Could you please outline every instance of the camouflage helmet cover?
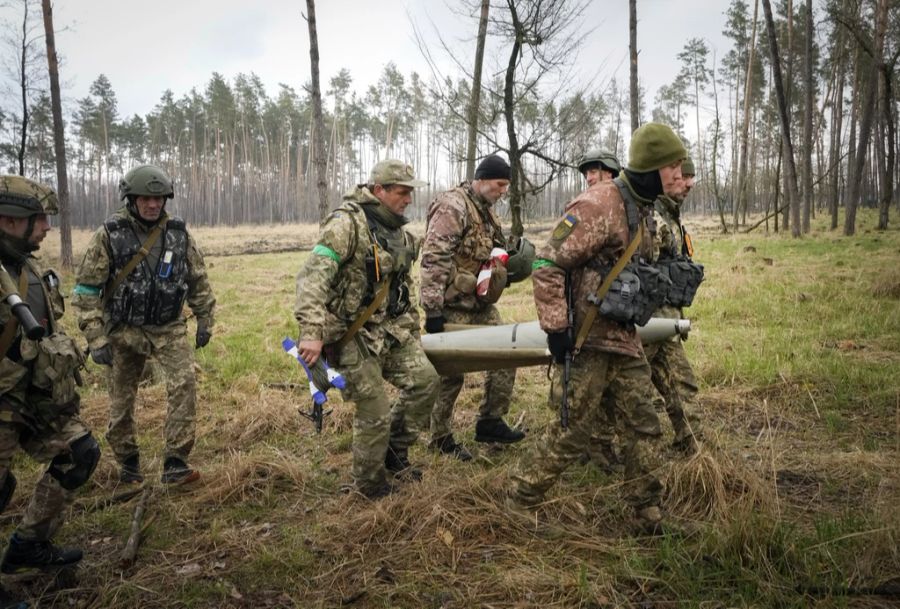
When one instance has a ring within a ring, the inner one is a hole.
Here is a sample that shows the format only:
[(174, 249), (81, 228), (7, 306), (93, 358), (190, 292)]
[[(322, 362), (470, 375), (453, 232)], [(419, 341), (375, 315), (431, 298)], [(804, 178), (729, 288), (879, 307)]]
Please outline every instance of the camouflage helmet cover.
[(140, 165), (130, 170), (119, 182), (119, 193), (122, 200), (130, 196), (162, 197), (165, 199), (174, 198), (174, 188), (173, 181), (165, 171), (155, 165)]
[(587, 151), (581, 158), (578, 163), (578, 168), (581, 173), (585, 172), (588, 165), (595, 163), (599, 164), (602, 168), (612, 172), (614, 175), (618, 175), (621, 170), (620, 164), (614, 153), (603, 149), (595, 148)]
[(58, 213), (58, 199), (54, 189), (24, 177), (15, 175), (2, 175), (0, 179), (0, 215), (19, 218), (26, 218), (38, 214), (54, 215)]

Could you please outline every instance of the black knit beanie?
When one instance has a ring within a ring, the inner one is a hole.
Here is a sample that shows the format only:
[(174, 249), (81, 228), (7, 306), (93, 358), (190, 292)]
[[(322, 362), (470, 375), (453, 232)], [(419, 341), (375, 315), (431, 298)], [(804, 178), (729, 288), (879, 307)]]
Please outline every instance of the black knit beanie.
[(510, 179), (510, 166), (503, 158), (497, 155), (489, 155), (482, 160), (477, 167), (474, 176), (474, 180)]

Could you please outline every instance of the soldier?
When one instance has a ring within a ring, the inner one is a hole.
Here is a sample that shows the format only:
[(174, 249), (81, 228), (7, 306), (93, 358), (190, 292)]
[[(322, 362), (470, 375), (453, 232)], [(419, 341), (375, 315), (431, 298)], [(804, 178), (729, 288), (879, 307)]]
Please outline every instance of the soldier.
[[(616, 262), (627, 263), (632, 251), (648, 260), (652, 254), (652, 238), (646, 231), (646, 219), (658, 195), (680, 191), (680, 166), (687, 153), (680, 139), (667, 126), (650, 122), (634, 132), (630, 145), (628, 166), (616, 181), (600, 183), (586, 190), (567, 205), (564, 216), (534, 262), (534, 295), (541, 326), (548, 334), (548, 345), (556, 363), (564, 363), (568, 353), (577, 353), (571, 365), (568, 428), (552, 424), (531, 453), (521, 461), (513, 476), (508, 505), (513, 513), (528, 514), (570, 464), (584, 453), (590, 438), (605, 421), (600, 412), (604, 392), (608, 391), (615, 401), (625, 464), (625, 500), (634, 508), (641, 525), (656, 532), (662, 517), (660, 507), (662, 485), (652, 472), (647, 445), (662, 435), (654, 404), (659, 399), (650, 381), (651, 372), (633, 324), (657, 305), (649, 301), (641, 312), (626, 306), (641, 299), (658, 300), (658, 291), (652, 289), (638, 294), (633, 302), (626, 287), (635, 273), (656, 274), (652, 268), (632, 262), (630, 273), (619, 273), (606, 294), (598, 295), (599, 287), (609, 285)], [(571, 282), (577, 334), (567, 328), (567, 282)]]
[[(407, 449), (415, 442), (418, 429), (425, 427), (437, 390), (438, 376), (420, 346), (420, 317), (411, 302), (414, 284), (410, 273), (418, 252), (415, 239), (403, 226), (409, 221), (402, 215), (412, 200), (412, 190), (428, 184), (415, 178), (412, 167), (397, 160), (384, 160), (373, 167), (369, 181), (345, 195), (341, 206), (325, 219), (315, 248), (298, 276), (295, 315), (300, 327), (299, 354), (312, 366), (324, 351), (331, 365), (338, 366), (347, 383), (343, 397), (355, 403), (352, 476), (357, 490), (370, 499), (382, 498), (394, 490), (386, 478), (386, 469), (397, 479), (419, 481), (422, 472), (410, 466)], [(382, 380), (386, 380), (401, 391), (392, 405), (387, 398)]]
[(215, 301), (201, 254), (183, 219), (166, 214), (166, 201), (174, 197), (173, 181), (161, 168), (150, 165), (141, 165), (130, 170), (119, 183), (120, 197), (127, 202), (94, 233), (77, 273), (73, 304), (78, 311), (79, 326), (87, 339), (92, 359), (99, 365), (109, 366), (110, 420), (106, 437), (120, 466), (120, 482), (143, 483), (134, 422), (134, 407), (138, 385), (147, 359), (152, 356), (165, 372), (168, 408), (165, 425), (165, 455), (161, 481), (166, 484), (181, 484), (196, 481), (201, 474), (188, 465), (188, 458), (195, 441), (196, 383), (193, 354), (186, 338), (187, 325), (181, 311), (186, 300), (197, 320), (195, 348), (205, 347), (211, 339)]
[(612, 180), (619, 175), (621, 169), (620, 164), (614, 153), (600, 149), (589, 149), (580, 160), (578, 165), (578, 169), (585, 178), (589, 187), (594, 185), (599, 182)]
[[(79, 398), (75, 386), (81, 382), (78, 370), (85, 361), (74, 340), (63, 333), (58, 321), (64, 311), (59, 278), (52, 270), (44, 270), (33, 256), (50, 229), (49, 216), (57, 213), (57, 196), (52, 189), (20, 176), (0, 176), (0, 271), (3, 287), (0, 321), (3, 325), (0, 341), (3, 357), (0, 367), (0, 513), (8, 505), (17, 484), (11, 468), (14, 454), (20, 449), (49, 466), (39, 481), (0, 563), (0, 573), (11, 574), (37, 568), (60, 567), (77, 563), (83, 558), (81, 549), (56, 547), (50, 540), (62, 524), (64, 512), (78, 488), (88, 481), (99, 459), (100, 449), (91, 432), (79, 418)], [(34, 318), (43, 329), (32, 327), (37, 332), (26, 332), (10, 307), (9, 296), (17, 293), (30, 309)]]
[[(489, 155), (477, 166), (473, 182), (462, 184), (437, 196), (429, 207), (421, 268), (421, 304), (426, 313), (425, 330), (430, 333), (442, 332), (446, 322), (464, 324), (499, 325), (503, 323), (495, 304), (508, 280), (523, 280), (529, 273), (510, 277), (503, 268), (494, 269), (487, 295), (477, 295), (476, 279), (480, 269), (491, 262), (492, 248), (507, 248), (498, 217), (492, 207), (508, 190), (511, 167), (498, 155)], [(525, 434), (508, 426), (502, 417), (508, 412), (515, 382), (515, 369), (485, 372), (484, 391), (477, 420), (475, 438), (477, 442), (515, 443), (523, 439)], [(473, 457), (464, 446), (455, 441), (451, 428), (453, 407), (463, 385), (464, 375), (441, 376), (440, 392), (431, 414), (431, 448), (464, 461)], [(518, 248), (519, 257), (527, 256), (528, 242)], [(517, 265), (522, 260), (510, 258), (510, 265)]]
[[(678, 319), (683, 318), (682, 307), (691, 304), (683, 299), (686, 289), (691, 299), (703, 277), (702, 266), (692, 263), (693, 248), (689, 236), (680, 221), (680, 208), (687, 194), (693, 186), (695, 171), (693, 161), (689, 158), (682, 164), (683, 188), (681, 193), (659, 197), (655, 204), (657, 231), (656, 238), (657, 262), (672, 278), (676, 288), (672, 293), (669, 301), (653, 315), (660, 317)], [(672, 424), (674, 435), (673, 448), (689, 454), (697, 449), (696, 440), (700, 432), (699, 423), (692, 414), (696, 412), (698, 387), (692, 368), (687, 358), (681, 338), (677, 335), (668, 340), (645, 346), (645, 354), (651, 366), (653, 383), (663, 397), (667, 414)], [(676, 274), (683, 271), (684, 282)]]

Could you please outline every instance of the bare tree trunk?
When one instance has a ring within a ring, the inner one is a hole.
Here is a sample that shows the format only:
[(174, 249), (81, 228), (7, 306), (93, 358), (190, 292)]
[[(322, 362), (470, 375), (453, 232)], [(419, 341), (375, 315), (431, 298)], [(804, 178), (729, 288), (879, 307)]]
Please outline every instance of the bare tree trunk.
[(19, 83), (20, 88), (22, 109), (20, 140), (20, 144), (17, 151), (17, 158), (19, 175), (24, 176), (24, 159), (27, 140), (27, 131), (29, 118), (27, 94), (28, 83), (27, 80), (27, 65), (28, 37), (27, 33), (28, 13), (29, 2), (22, 2), (23, 12), (22, 25), (22, 29)]
[(467, 119), (466, 180), (472, 180), (474, 176), (476, 151), (477, 130), (479, 119), (481, 89), (482, 69), (490, 4), (490, 0), (482, 0), (477, 41), (473, 79)]
[(42, 0), (43, 18), (45, 34), (50, 85), (53, 122), (55, 160), (57, 173), (57, 193), (59, 205), (61, 252), (60, 250), (60, 265), (66, 269), (71, 269), (73, 265), (71, 222), (71, 213), (69, 205), (69, 194), (66, 159), (64, 125), (62, 116), (58, 66), (58, 59), (55, 47), (55, 35), (52, 16), (52, 8), (50, 0)]
[[(506, 71), (504, 91), (504, 111), (509, 142), (510, 170), (509, 202), (512, 222), (511, 232), (515, 236), (521, 236), (524, 232), (522, 220), (522, 213), (521, 164), (519, 147), (515, 124), (514, 89), (514, 79), (515, 71), (521, 49), (520, 37), (517, 36), (513, 45)], [(517, 19), (514, 6), (510, 3), (511, 12), (515, 23)]]
[[(799, 198), (796, 169), (790, 131), (790, 126), (780, 65), (780, 58), (770, 0), (763, 0), (763, 4), (769, 37), (773, 76), (780, 117), (785, 160), (787, 188), (786, 193), (789, 197), (789, 203), (792, 207), (797, 205)], [(800, 236), (800, 230), (799, 221), (794, 221), (791, 230), (794, 237)], [(798, 216), (795, 220), (799, 220)]]
[[(830, 198), (829, 205), (831, 230), (837, 229), (838, 223), (838, 216), (840, 196), (841, 156), (841, 138), (843, 115), (843, 95), (845, 76), (845, 61), (843, 52), (841, 52), (840, 58), (837, 62), (835, 69), (834, 99), (832, 110), (830, 170), (832, 173), (830, 183)], [(838, 49), (842, 48), (842, 36), (839, 32), (836, 43)]]
[(630, 103), (631, 127), (632, 133), (640, 127), (639, 107), (638, 57), (637, 42), (637, 21), (636, 0), (629, 0), (629, 31), (630, 63)]
[(810, 219), (813, 195), (812, 162), (812, 151), (813, 141), (812, 132), (813, 110), (813, 39), (814, 33), (812, 11), (812, 0), (807, 0), (805, 21), (806, 29), (806, 38), (804, 64), (805, 101), (804, 120), (804, 155), (802, 160), (803, 186), (802, 232), (805, 234), (810, 232)]
[(324, 126), (319, 75), (319, 58), (315, 12), (315, 0), (306, 0), (307, 12), (307, 17), (310, 45), (311, 77), (311, 92), (314, 127), (314, 144), (317, 179), (317, 188), (319, 200), (318, 207), (318, 216), (320, 222), (324, 220), (329, 211), (327, 176), (327, 162), (324, 146)]
[(862, 188), (863, 174), (866, 167), (866, 155), (873, 124), (876, 87), (880, 75), (879, 64), (882, 59), (885, 35), (887, 11), (887, 0), (878, 0), (875, 30), (874, 53), (871, 72), (868, 77), (863, 79), (864, 87), (861, 98), (858, 141), (856, 158), (849, 182), (844, 229), (844, 235), (849, 236), (855, 234), (855, 221), (856, 213)]
[(737, 231), (738, 219), (738, 208), (742, 207), (746, 214), (747, 202), (748, 142), (749, 138), (750, 112), (750, 103), (752, 80), (752, 70), (755, 52), (759, 1), (754, 2), (754, 13), (746, 73), (744, 96), (743, 121), (741, 128), (741, 137), (740, 160), (738, 179), (738, 198), (735, 206), (734, 223), (734, 230)]

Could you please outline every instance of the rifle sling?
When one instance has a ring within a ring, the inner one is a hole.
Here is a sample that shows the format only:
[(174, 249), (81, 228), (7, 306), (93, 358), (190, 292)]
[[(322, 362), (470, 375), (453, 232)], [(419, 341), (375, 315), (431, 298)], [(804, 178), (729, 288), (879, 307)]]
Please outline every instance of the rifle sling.
[[(642, 239), (643, 233), (643, 224), (639, 224), (637, 233), (597, 290), (596, 297), (598, 302), (602, 301), (611, 286), (612, 283), (628, 263), (636, 251)], [(585, 341), (592, 327), (598, 313), (598, 306), (591, 306), (578, 329), (574, 351), (579, 352)]]
[(335, 344), (335, 351), (338, 353), (349, 343), (358, 331), (382, 304), (388, 293), (390, 285), (390, 280), (385, 280), (369, 305), (354, 321), (344, 334)]
[[(6, 322), (0, 335), (0, 358), (5, 357), (8, 351), (15, 339), (18, 328), (18, 321), (10, 308), (10, 317)], [(19, 294), (23, 301), (27, 300), (28, 278), (28, 267), (23, 265), (19, 276), (18, 287)], [(24, 293), (25, 297), (21, 297)]]
[(140, 249), (119, 272), (115, 277), (109, 287), (104, 290), (103, 303), (104, 307), (112, 295), (125, 279), (148, 254), (158, 239), (163, 229), (164, 222), (160, 221), (154, 228), (142, 244)]

